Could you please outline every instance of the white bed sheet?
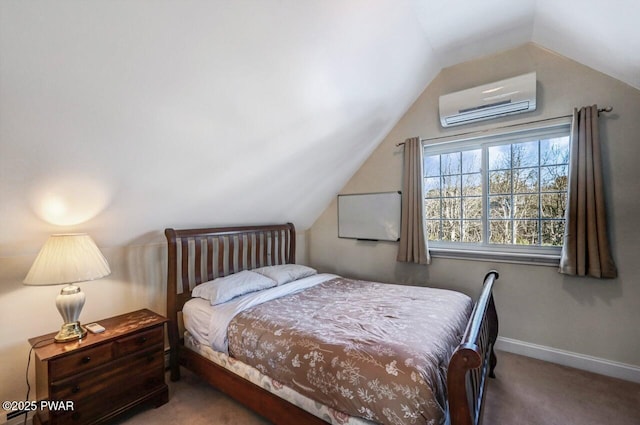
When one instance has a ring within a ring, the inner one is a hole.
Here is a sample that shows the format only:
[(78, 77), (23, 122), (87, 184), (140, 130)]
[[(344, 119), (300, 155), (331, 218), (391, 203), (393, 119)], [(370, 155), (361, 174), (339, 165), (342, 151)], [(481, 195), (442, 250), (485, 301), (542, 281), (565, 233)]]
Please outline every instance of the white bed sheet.
[(216, 351), (228, 354), (227, 328), (233, 317), (244, 310), (271, 300), (300, 291), (337, 277), (337, 275), (324, 273), (314, 275), (279, 286), (264, 290), (251, 293), (241, 296), (222, 304), (211, 306), (208, 300), (194, 298), (185, 303), (183, 310), (183, 320), (185, 328), (200, 344), (207, 345)]

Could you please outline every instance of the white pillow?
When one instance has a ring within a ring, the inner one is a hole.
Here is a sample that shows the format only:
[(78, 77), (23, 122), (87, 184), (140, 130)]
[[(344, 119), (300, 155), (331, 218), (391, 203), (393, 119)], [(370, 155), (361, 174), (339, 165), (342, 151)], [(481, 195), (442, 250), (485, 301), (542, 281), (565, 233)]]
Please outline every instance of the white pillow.
[(223, 303), (241, 295), (277, 286), (276, 281), (260, 274), (245, 270), (243, 271), (209, 281), (196, 286), (192, 291), (192, 296), (209, 300), (212, 306)]
[(281, 285), (299, 279), (313, 275), (318, 273), (315, 269), (306, 266), (295, 264), (286, 264), (284, 265), (280, 265), (270, 266), (254, 269), (252, 271), (259, 273), (277, 282), (277, 285)]

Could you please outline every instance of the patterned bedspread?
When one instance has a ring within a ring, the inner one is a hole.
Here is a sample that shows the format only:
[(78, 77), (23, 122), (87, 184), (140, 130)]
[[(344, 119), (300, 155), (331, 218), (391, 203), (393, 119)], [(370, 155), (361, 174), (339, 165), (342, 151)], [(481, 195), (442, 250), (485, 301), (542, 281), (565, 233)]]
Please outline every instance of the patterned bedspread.
[(385, 284), (336, 278), (300, 292), (267, 302), (239, 313), (231, 322), (228, 329), (229, 351), (231, 355), (303, 394), (337, 410), (384, 424), (443, 424), (446, 416), (446, 369), (451, 355), (460, 341), (472, 309), (472, 300), (464, 294), (438, 289)]

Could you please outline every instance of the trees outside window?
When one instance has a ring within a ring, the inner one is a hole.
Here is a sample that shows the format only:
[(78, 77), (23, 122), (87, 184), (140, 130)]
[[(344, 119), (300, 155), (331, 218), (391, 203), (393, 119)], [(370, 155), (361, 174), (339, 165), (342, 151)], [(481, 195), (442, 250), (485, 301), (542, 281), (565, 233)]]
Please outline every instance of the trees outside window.
[(424, 149), (424, 207), (427, 232), (430, 246), (456, 247), (462, 249), (498, 248), (509, 250), (514, 247), (561, 247), (563, 239), (568, 174), (569, 148), (569, 126), (565, 125), (560, 128), (529, 130), (525, 132), (483, 138), (473, 141), (452, 142), (433, 146), (426, 145)]

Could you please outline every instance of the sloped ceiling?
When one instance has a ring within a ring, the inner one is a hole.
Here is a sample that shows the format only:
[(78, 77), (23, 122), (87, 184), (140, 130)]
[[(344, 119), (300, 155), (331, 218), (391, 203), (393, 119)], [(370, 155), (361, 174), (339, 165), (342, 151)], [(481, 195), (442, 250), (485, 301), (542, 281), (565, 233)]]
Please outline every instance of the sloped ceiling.
[(640, 88), (640, 10), (632, 0), (602, 2), (534, 0), (441, 1), (353, 0), (331, 1), (263, 0), (248, 1), (108, 0), (100, 1), (1, 1), (0, 7), (0, 256), (37, 249), (47, 233), (86, 230), (104, 245), (127, 244), (158, 233), (162, 228), (282, 221), (292, 221), (301, 229), (308, 228), (438, 72), (444, 67), (517, 46), (531, 41)]

